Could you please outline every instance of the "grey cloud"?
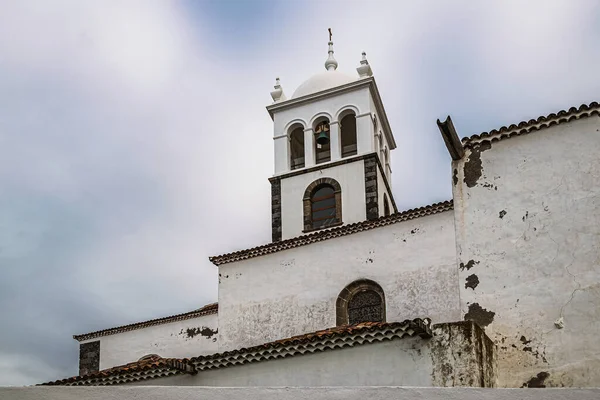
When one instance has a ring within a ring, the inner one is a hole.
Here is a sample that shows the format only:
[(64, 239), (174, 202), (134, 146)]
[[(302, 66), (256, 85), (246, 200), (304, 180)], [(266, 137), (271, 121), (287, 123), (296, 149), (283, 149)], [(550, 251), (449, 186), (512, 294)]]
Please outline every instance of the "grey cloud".
[(0, 204), (0, 317), (8, 328), (0, 330), (0, 384), (32, 384), (77, 373), (77, 346), (70, 335), (185, 311), (216, 300), (216, 270), (206, 257), (268, 242), (270, 211), (268, 175), (272, 174), (272, 125), (265, 108), (275, 76), (280, 76), (288, 96), (305, 79), (322, 69), (326, 54), (326, 28), (332, 25), (339, 69), (353, 74), (362, 50), (367, 50), (399, 147), (392, 155), (393, 189), (400, 209), (450, 198), (450, 162), (434, 121), (450, 113), (460, 134), (469, 135), (594, 100), (600, 89), (600, 81), (591, 77), (600, 66), (596, 48), (600, 28), (593, 24), (599, 13), (593, 2), (528, 2), (486, 2), (486, 6), (465, 2), (371, 2), (369, 8), (357, 3), (319, 2), (319, 14), (307, 5), (289, 5), (275, 16), (266, 13), (259, 35), (216, 35), (219, 22), (185, 6), (141, 1), (88, 3), (66, 1), (45, 5), (37, 2), (35, 14), (23, 1), (0, 5)]

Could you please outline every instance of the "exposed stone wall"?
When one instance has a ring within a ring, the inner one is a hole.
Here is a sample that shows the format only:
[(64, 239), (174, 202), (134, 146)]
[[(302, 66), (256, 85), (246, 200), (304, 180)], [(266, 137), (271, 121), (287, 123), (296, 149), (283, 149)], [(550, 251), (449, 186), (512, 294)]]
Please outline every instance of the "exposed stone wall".
[(557, 125), (524, 135), (491, 143), (487, 142), (466, 151), (464, 159), (453, 163), (455, 220), (459, 265), (461, 310), (463, 318), (477, 322), (498, 346), (499, 387), (600, 387), (600, 342), (597, 335), (600, 330), (600, 191), (600, 118), (595, 116)]
[(496, 387), (496, 354), (495, 345), (480, 327), (472, 321), (464, 321), (452, 323), (437, 324), (432, 327), (434, 336), (431, 342), (431, 353), (433, 364), (432, 376), (433, 386), (446, 387)]
[(100, 361), (100, 340), (80, 344), (79, 365), (79, 375), (83, 375), (99, 371)]

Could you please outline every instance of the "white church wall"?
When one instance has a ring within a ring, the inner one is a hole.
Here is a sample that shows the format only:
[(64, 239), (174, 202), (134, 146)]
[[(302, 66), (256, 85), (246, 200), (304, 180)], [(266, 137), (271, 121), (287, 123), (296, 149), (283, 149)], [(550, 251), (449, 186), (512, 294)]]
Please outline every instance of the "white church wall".
[(424, 340), (417, 337), (376, 343), (337, 350), (316, 353), (217, 369), (202, 371), (195, 375), (182, 375), (136, 382), (131, 385), (154, 385), (239, 387), (268, 386), (316, 387), (323, 386), (414, 386), (425, 387), (432, 386), (432, 360), (428, 344), (429, 340)]
[(394, 213), (394, 209), (391, 201), (392, 195), (387, 189), (383, 176), (380, 169), (378, 169), (377, 172), (378, 197), (379, 211), (379, 216), (384, 216), (384, 193), (387, 197), (390, 211), (390, 214)]
[(358, 279), (365, 278), (378, 282), (385, 292), (387, 321), (401, 321), (408, 319), (430, 317), (434, 323), (460, 320), (454, 229), (452, 212), (441, 213), (399, 223), (242, 261), (221, 265), (219, 271), (219, 351), (256, 345), (279, 339), (335, 326), (336, 320), (335, 305), (338, 295), (345, 286)]
[[(287, 130), (294, 122), (301, 122), (307, 128), (311, 128), (315, 117), (323, 115), (328, 117), (331, 121), (335, 121), (338, 113), (345, 108), (349, 107), (358, 110), (358, 114), (370, 112), (370, 93), (368, 87), (363, 87), (331, 97), (324, 98), (276, 112), (273, 118), (275, 143), (274, 147), (275, 153), (275, 171), (275, 175), (289, 172), (288, 151), (287, 137), (282, 136), (288, 134)], [(361, 143), (363, 133), (357, 119), (357, 140)], [(373, 149), (363, 146), (359, 146), (359, 152), (369, 152)], [(313, 144), (305, 143), (305, 148)], [(304, 161), (309, 165), (308, 161)]]
[(190, 319), (152, 326), (87, 340), (82, 343), (100, 340), (100, 370), (136, 361), (149, 354), (155, 354), (167, 358), (171, 357), (182, 358), (210, 354), (218, 351), (218, 334), (217, 327), (218, 322), (217, 313)]
[(347, 224), (366, 220), (365, 194), (364, 161), (358, 161), (286, 178), (281, 180), (282, 235), (283, 240), (302, 235), (304, 226), (303, 196), (308, 186), (319, 178), (333, 178), (340, 184), (342, 192), (342, 221)]
[(597, 336), (600, 331), (600, 117), (594, 116), (493, 143), (479, 151), (468, 151), (462, 161), (453, 164), (458, 182), (454, 189), (457, 243), (461, 265), (460, 277), (461, 305), (462, 314), (479, 322), (497, 344), (501, 386), (518, 387), (533, 377), (542, 377), (547, 386), (600, 386), (600, 341)]

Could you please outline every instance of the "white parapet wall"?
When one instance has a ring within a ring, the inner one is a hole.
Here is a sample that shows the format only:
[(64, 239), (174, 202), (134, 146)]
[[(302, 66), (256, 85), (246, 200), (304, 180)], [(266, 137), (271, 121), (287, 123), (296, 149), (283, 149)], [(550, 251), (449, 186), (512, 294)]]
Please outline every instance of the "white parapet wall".
[(366, 399), (377, 400), (488, 400), (596, 400), (600, 398), (600, 388), (584, 389), (486, 389), (464, 388), (421, 388), (399, 387), (335, 387), (313, 388), (233, 388), (145, 386), (147, 387), (42, 387), (0, 388), (0, 399), (21, 400), (131, 400), (186, 400), (190, 399), (233, 400), (294, 400), (298, 399), (327, 400), (362, 400)]

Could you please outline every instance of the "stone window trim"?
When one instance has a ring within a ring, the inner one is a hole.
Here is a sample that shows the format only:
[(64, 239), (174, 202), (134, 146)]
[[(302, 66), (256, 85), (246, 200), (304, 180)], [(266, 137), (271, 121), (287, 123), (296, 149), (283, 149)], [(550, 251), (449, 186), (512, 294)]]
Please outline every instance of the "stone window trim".
[(351, 283), (342, 290), (338, 296), (336, 302), (336, 326), (348, 325), (349, 323), (348, 305), (353, 296), (358, 293), (365, 291), (372, 291), (378, 294), (381, 298), (381, 322), (386, 322), (386, 312), (385, 295), (383, 290), (379, 284), (374, 281), (367, 279), (360, 279)]
[[(341, 186), (335, 179), (329, 178), (320, 178), (310, 184), (305, 191), (303, 198), (303, 206), (304, 226), (303, 233), (311, 232), (325, 229), (344, 224), (342, 223), (342, 209)], [(323, 185), (328, 185), (332, 186), (334, 190), (336, 209), (336, 223), (317, 228), (313, 228), (312, 215), (311, 196), (316, 189)]]

